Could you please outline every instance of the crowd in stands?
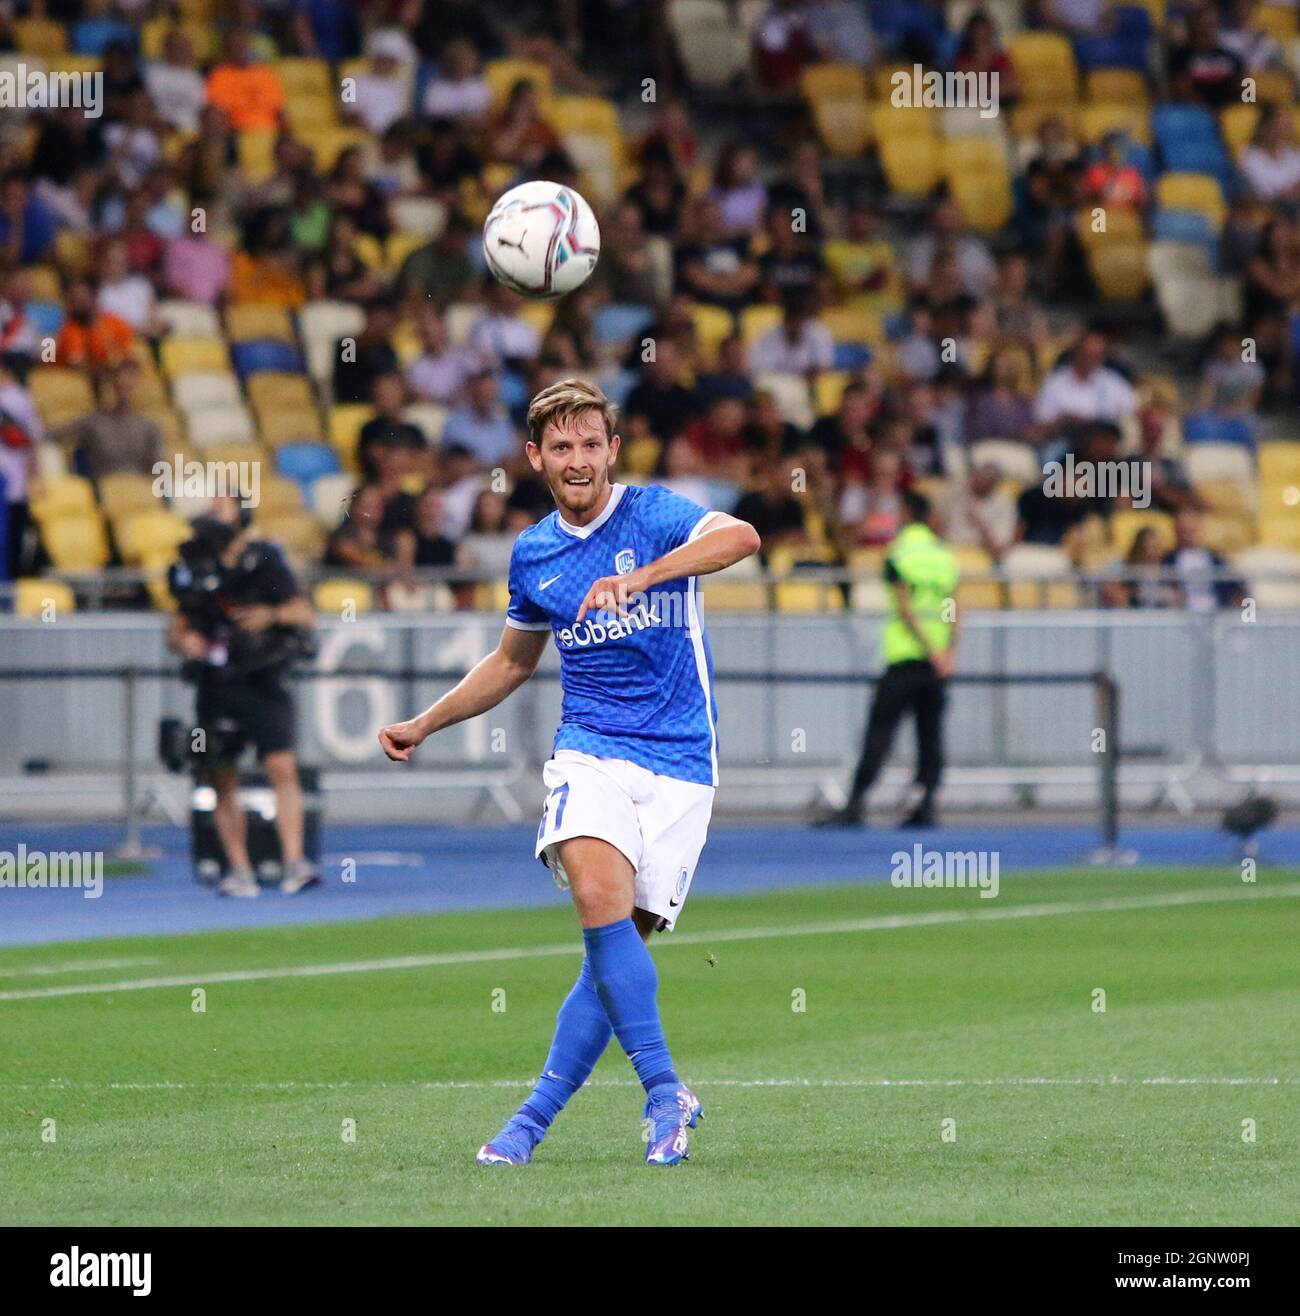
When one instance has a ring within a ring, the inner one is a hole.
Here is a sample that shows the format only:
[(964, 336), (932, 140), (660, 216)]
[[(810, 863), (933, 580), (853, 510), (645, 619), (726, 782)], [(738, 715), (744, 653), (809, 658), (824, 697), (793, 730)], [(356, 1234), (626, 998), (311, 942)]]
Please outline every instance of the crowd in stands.
[[(624, 478), (655, 481), (753, 522), (763, 536), (762, 563), (778, 572), (811, 564), (876, 572), (911, 487), (931, 493), (971, 576), (1017, 563), (1059, 578), (1064, 601), (1079, 571), (1095, 579), (1093, 600), (1112, 606), (1227, 606), (1246, 591), (1230, 562), (1300, 549), (1300, 442), (1260, 442), (1260, 424), (1295, 414), (1300, 313), (1300, 151), (1296, 113), (1297, 8), (1281, 3), (928, 3), (923, 0), (785, 0), (505, 5), (454, 0), (12, 0), (0, 4), (0, 69), (102, 72), (105, 111), (0, 109), (0, 476), (5, 482), (8, 575), (161, 566), (181, 539), (195, 500), (144, 494), (158, 461), (263, 462), (258, 527), (319, 575), (364, 574), (387, 606), (430, 606), (421, 569), (445, 573), (435, 606), (476, 607), (505, 569), (513, 536), (551, 507), (525, 456), (523, 414), (535, 390), (567, 374), (593, 377), (620, 403)], [(602, 221), (602, 259), (589, 284), (555, 304), (522, 300), (485, 274), (477, 233), (494, 197), (530, 176), (579, 187)], [(998, 112), (898, 105), (891, 76), (912, 67), (998, 75)], [(1150, 472), (1150, 506), (1125, 491), (1053, 494), (1042, 466), (1068, 457)]]

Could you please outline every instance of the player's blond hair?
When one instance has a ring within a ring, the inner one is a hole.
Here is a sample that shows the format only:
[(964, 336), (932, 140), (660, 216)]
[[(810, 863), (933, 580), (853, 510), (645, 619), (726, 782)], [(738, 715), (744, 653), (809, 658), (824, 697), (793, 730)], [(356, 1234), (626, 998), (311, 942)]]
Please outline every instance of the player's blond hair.
[(538, 392), (531, 402), (527, 414), (527, 426), (530, 441), (539, 446), (547, 426), (553, 423), (562, 423), (590, 411), (598, 411), (603, 418), (608, 438), (614, 436), (618, 408), (597, 386), (581, 379), (571, 378), (559, 381)]

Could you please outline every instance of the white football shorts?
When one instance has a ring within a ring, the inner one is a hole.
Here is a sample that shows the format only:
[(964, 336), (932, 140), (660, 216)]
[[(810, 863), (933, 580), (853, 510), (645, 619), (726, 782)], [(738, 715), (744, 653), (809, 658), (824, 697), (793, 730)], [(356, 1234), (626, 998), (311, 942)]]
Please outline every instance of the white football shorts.
[(673, 928), (687, 895), (707, 834), (715, 788), (658, 774), (626, 760), (601, 757), (562, 748), (544, 766), (543, 779), (548, 791), (534, 852), (549, 866), (559, 887), (568, 889), (568, 879), (555, 848), (560, 841), (587, 835), (606, 841), (624, 854), (635, 870), (635, 906), (661, 916), (661, 930)]

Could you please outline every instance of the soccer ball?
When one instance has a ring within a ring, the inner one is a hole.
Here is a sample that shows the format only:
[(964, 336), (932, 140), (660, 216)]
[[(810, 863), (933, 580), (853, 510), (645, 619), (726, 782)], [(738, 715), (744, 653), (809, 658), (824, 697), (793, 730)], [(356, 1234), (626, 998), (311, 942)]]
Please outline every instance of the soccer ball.
[(511, 189), (495, 202), (483, 226), (483, 249), (488, 268), (499, 282), (524, 296), (550, 300), (575, 290), (593, 273), (599, 257), (600, 237), (598, 223), (588, 202), (572, 188), (546, 181), (531, 181)]

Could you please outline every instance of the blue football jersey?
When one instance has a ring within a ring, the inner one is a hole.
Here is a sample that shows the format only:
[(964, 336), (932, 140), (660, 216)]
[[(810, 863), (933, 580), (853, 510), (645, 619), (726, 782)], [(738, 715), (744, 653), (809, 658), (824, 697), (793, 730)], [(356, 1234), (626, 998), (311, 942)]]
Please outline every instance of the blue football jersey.
[(589, 611), (580, 623), (575, 620), (583, 599), (596, 579), (629, 573), (686, 543), (714, 513), (660, 486), (614, 485), (605, 511), (586, 527), (571, 526), (556, 512), (519, 534), (510, 561), (507, 624), (520, 629), (551, 630), (561, 658), (562, 718), (553, 746), (633, 762), (657, 773), (696, 783), (717, 785), (716, 706), (712, 691), (712, 659), (700, 616), (698, 587), (694, 576), (663, 583), (632, 603), (627, 616)]

